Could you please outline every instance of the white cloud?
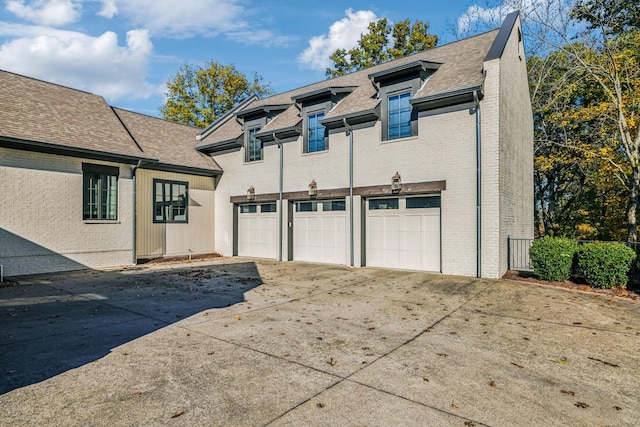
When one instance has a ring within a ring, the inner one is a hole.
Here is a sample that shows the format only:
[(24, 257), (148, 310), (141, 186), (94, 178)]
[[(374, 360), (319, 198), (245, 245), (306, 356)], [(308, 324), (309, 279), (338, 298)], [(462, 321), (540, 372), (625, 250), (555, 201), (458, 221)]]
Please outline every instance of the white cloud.
[(299, 63), (303, 64), (309, 68), (319, 70), (324, 70), (332, 65), (330, 55), (337, 49), (350, 49), (356, 46), (362, 34), (368, 33), (368, 23), (379, 20), (373, 11), (361, 11), (353, 12), (351, 8), (345, 11), (346, 17), (333, 23), (330, 27), (328, 33), (314, 37), (309, 40), (309, 45), (298, 58)]
[(236, 42), (251, 45), (259, 45), (267, 47), (279, 47), (286, 46), (293, 42), (293, 38), (289, 36), (276, 35), (272, 31), (261, 29), (252, 29), (252, 30), (232, 32), (227, 33), (226, 37)]
[(95, 93), (111, 99), (134, 98), (144, 98), (162, 93), (165, 88), (152, 85), (145, 80), (149, 60), (153, 47), (147, 30), (132, 30), (127, 33), (126, 46), (119, 46), (117, 34), (109, 31), (97, 37), (93, 37), (77, 32), (57, 30), (45, 27), (27, 26), (15, 24), (0, 23), (0, 36), (9, 36), (16, 37), (0, 46), (0, 61), (3, 69)]
[(242, 0), (181, 0), (177, 2), (173, 0), (103, 0), (103, 11), (109, 6), (111, 11), (124, 15), (134, 23), (136, 27), (147, 28), (154, 36), (177, 37), (191, 37), (197, 35), (214, 35), (227, 32), (242, 30), (248, 28), (248, 24), (244, 21), (245, 9), (241, 4)]
[(118, 9), (116, 4), (116, 0), (97, 0), (102, 4), (102, 8), (96, 15), (109, 19), (114, 17), (118, 13)]
[(21, 0), (11, 0), (6, 2), (6, 9), (18, 17), (35, 23), (41, 25), (61, 26), (75, 22), (80, 19), (82, 2), (81, 0), (35, 0), (31, 1)]
[(491, 8), (486, 8), (476, 5), (469, 6), (466, 12), (458, 18), (457, 22), (458, 26), (458, 33), (464, 35), (477, 29), (498, 28), (508, 13), (519, 10), (524, 21), (530, 18), (542, 23), (551, 19), (555, 19), (559, 14), (566, 13), (565, 9), (570, 2), (567, 0), (503, 0), (498, 6)]

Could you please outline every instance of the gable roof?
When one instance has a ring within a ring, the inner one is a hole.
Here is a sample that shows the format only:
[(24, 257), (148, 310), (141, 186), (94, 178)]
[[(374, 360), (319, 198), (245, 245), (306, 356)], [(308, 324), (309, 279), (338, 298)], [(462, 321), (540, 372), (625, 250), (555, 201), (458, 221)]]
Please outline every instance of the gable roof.
[(259, 135), (286, 133), (298, 128), (301, 120), (295, 104), (306, 97), (329, 92), (331, 88), (341, 87), (350, 88), (350, 92), (327, 113), (322, 121), (326, 126), (330, 123), (341, 123), (343, 119), (364, 121), (378, 118), (380, 101), (374, 81), (376, 77), (386, 76), (396, 70), (402, 72), (414, 68), (416, 64), (422, 64), (431, 72), (425, 83), (416, 92), (412, 98), (412, 103), (423, 108), (434, 108), (441, 105), (433, 101), (450, 98), (450, 102), (460, 102), (467, 99), (475, 90), (481, 93), (484, 80), (483, 67), (489, 52), (502, 52), (504, 34), (510, 33), (518, 16), (518, 12), (513, 12), (506, 18), (502, 28), (437, 47), (402, 58), (365, 69), (251, 102), (238, 108), (233, 115), (227, 116), (218, 123), (218, 128), (203, 136), (198, 148), (213, 150), (238, 146), (243, 132), (243, 125), (237, 119), (246, 108), (254, 112), (274, 105), (290, 107), (270, 122), (260, 131)]
[(145, 115), (117, 108), (112, 109), (128, 130), (132, 137), (146, 154), (160, 161), (154, 164), (146, 164), (142, 167), (157, 169), (181, 170), (188, 172), (210, 175), (221, 173), (221, 168), (210, 156), (200, 153), (194, 148), (197, 135), (202, 131), (202, 129), (184, 125)]
[(103, 97), (35, 79), (0, 70), (0, 143), (6, 146), (99, 159), (135, 162), (141, 159), (153, 159), (139, 148), (127, 132)]

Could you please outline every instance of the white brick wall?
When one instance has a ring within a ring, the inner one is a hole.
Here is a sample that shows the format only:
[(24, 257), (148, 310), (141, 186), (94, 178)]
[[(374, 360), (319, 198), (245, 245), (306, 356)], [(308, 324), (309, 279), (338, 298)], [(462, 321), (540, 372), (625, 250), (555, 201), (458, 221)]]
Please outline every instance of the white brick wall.
[(0, 262), (4, 267), (7, 276), (39, 273), (87, 268), (96, 268), (131, 264), (133, 254), (132, 191), (131, 166), (93, 161), (86, 162), (119, 166), (120, 172), (118, 183), (118, 220), (114, 223), (89, 223), (82, 220), (82, 159), (0, 148), (0, 239)]
[[(354, 130), (354, 186), (388, 185), (397, 170), (404, 183), (446, 180), (446, 190), (442, 192), (442, 269), (445, 274), (475, 276), (477, 272), (476, 205), (476, 119), (474, 105), (470, 104), (453, 111), (447, 110), (432, 112), (420, 116), (418, 137), (380, 143), (380, 124)], [(506, 236), (529, 237), (533, 235), (533, 184), (532, 119), (523, 47), (518, 44), (518, 21), (509, 39), (502, 58), (484, 63), (485, 80), (481, 105), (481, 154), (482, 184), (481, 191), (482, 277), (499, 278), (506, 269)], [(233, 244), (231, 196), (244, 195), (250, 186), (254, 186), (257, 194), (278, 192), (278, 148), (274, 145), (265, 147), (264, 161), (244, 165), (242, 150), (214, 156), (225, 172), (216, 191), (216, 251), (231, 256)], [(348, 137), (341, 132), (331, 134), (328, 152), (309, 154), (302, 154), (302, 138), (284, 145), (284, 191), (306, 191), (309, 181), (316, 180), (319, 189), (348, 188)], [(362, 262), (360, 197), (356, 201), (354, 243), (356, 266)], [(287, 240), (285, 227), (283, 241)]]
[[(475, 119), (467, 107), (458, 111), (433, 113), (419, 119), (419, 137), (380, 143), (380, 125), (354, 130), (354, 186), (388, 185), (397, 170), (405, 183), (446, 180), (448, 189), (442, 193), (443, 272), (448, 274), (475, 275)], [(233, 248), (233, 208), (228, 199), (232, 196), (243, 196), (251, 185), (257, 194), (278, 193), (279, 153), (276, 145), (265, 146), (264, 161), (247, 164), (243, 163), (243, 150), (213, 156), (225, 171), (216, 190), (216, 252), (231, 256)], [(321, 153), (302, 154), (302, 139), (284, 144), (284, 191), (306, 191), (308, 183), (315, 179), (319, 189), (345, 188), (349, 185), (348, 138), (344, 132), (330, 134), (329, 150)], [(360, 264), (361, 251), (360, 198), (355, 196), (354, 248), (356, 265)], [(282, 241), (287, 242), (286, 227)], [(286, 248), (282, 251), (286, 259)]]

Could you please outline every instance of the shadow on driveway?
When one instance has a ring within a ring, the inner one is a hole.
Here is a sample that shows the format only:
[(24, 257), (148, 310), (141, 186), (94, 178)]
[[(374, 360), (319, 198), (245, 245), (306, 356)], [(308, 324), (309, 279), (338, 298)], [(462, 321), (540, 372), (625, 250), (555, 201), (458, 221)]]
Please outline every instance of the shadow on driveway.
[(18, 280), (19, 285), (0, 289), (0, 394), (48, 379), (66, 371), (94, 361), (110, 353), (112, 349), (156, 330), (205, 310), (230, 306), (244, 301), (244, 293), (263, 283), (254, 262), (242, 263), (218, 264), (185, 268), (135, 269), (112, 272), (85, 271), (65, 274), (33, 276)]

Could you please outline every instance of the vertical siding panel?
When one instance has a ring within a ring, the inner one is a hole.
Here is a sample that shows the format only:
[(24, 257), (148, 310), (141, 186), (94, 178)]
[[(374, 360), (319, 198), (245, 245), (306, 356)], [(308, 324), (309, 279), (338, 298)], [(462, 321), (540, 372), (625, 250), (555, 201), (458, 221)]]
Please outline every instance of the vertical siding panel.
[[(139, 258), (151, 258), (155, 257), (210, 253), (215, 252), (214, 231), (214, 178), (177, 173), (140, 169), (138, 173), (137, 224), (137, 249)], [(189, 182), (189, 219), (187, 224), (167, 224), (153, 223), (153, 179)]]

